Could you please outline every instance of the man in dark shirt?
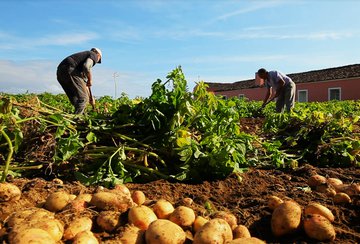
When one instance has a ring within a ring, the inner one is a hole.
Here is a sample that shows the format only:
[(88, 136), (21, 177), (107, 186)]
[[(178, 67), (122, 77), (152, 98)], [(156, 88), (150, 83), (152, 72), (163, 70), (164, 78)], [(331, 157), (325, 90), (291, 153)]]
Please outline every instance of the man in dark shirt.
[(102, 53), (100, 49), (97, 48), (93, 48), (89, 51), (85, 51), (73, 54), (64, 59), (59, 65), (57, 69), (57, 79), (61, 85), (73, 106), (75, 107), (75, 114), (82, 114), (84, 111), (88, 102), (93, 103), (93, 98), (89, 94), (89, 89), (92, 85), (92, 77), (91, 68), (97, 63), (101, 63)]

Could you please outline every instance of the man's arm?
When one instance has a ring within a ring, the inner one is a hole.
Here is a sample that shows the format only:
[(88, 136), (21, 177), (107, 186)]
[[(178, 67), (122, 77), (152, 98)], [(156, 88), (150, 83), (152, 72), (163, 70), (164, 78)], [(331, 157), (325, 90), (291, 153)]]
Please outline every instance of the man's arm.
[(285, 81), (283, 79), (279, 79), (278, 82), (278, 87), (272, 99), (273, 99), (279, 96), (284, 88), (285, 84)]
[(268, 89), (267, 87), (267, 92), (263, 101), (262, 107), (266, 107), (264, 106), (266, 105), (268, 100), (271, 95), (272, 91), (272, 89), (270, 86)]
[(87, 59), (84, 63), (83, 68), (85, 74), (87, 78), (87, 86), (92, 86), (92, 75), (91, 68), (93, 67), (94, 63), (92, 59), (88, 58)]

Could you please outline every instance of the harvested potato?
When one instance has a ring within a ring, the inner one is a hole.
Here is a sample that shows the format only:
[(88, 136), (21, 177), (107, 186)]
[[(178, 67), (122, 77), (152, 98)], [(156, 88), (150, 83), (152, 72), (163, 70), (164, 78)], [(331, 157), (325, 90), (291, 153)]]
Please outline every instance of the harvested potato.
[(305, 207), (304, 212), (305, 215), (312, 214), (318, 214), (323, 216), (329, 220), (331, 222), (335, 221), (334, 220), (334, 216), (331, 211), (331, 210), (324, 206), (318, 203), (310, 203)]
[(28, 243), (45, 244), (55, 244), (56, 242), (51, 236), (49, 233), (44, 230), (35, 228), (31, 228), (29, 229), (25, 229), (22, 231), (17, 233), (10, 238), (10, 235), (9, 238), (9, 243), (12, 244), (24, 244)]
[(120, 220), (120, 212), (112, 211), (102, 211), (97, 217), (96, 221), (99, 227), (103, 230), (108, 232), (112, 232), (116, 227), (118, 227)]
[(71, 210), (75, 212), (81, 212), (85, 210), (88, 206), (92, 198), (92, 196), (93, 195), (84, 193), (85, 194), (80, 194), (73, 200), (67, 205), (65, 209), (67, 209)]
[(72, 244), (98, 244), (99, 242), (92, 232), (90, 231), (84, 231), (77, 233), (73, 240)]
[(110, 190), (110, 192), (115, 193), (122, 195), (127, 195), (125, 196), (131, 197), (131, 193), (129, 189), (123, 184), (118, 184), (116, 185), (115, 185), (114, 189)]
[(302, 211), (300, 205), (294, 201), (285, 201), (285, 202), (279, 205), (274, 211), (271, 218), (271, 227), (272, 231), (275, 236), (281, 236), (295, 232), (299, 227), (301, 220), (301, 213)]
[(224, 211), (217, 211), (210, 216), (213, 218), (220, 218), (226, 220), (232, 229), (234, 229), (237, 225), (237, 220), (235, 216), (231, 213)]
[(247, 238), (251, 237), (251, 235), (248, 229), (245, 225), (240, 225), (236, 226), (233, 230), (233, 237), (234, 239), (239, 238)]
[(201, 216), (197, 216), (195, 219), (195, 220), (193, 224), (193, 229), (195, 233), (207, 222), (209, 221), (209, 220)]
[(63, 238), (66, 240), (70, 240), (74, 238), (77, 234), (83, 231), (90, 231), (92, 227), (92, 221), (90, 218), (86, 217), (81, 217), (73, 220), (67, 227), (64, 232)]
[(146, 198), (145, 194), (141, 191), (137, 190), (138, 191), (134, 191), (131, 196), (131, 197), (133, 201), (134, 202), (139, 205), (145, 204), (144, 203), (146, 199)]
[(315, 187), (315, 191), (322, 193), (324, 193), (326, 195), (331, 194), (331, 191), (332, 193), (334, 189), (329, 185), (327, 184), (321, 184), (323, 185), (319, 185)]
[(158, 219), (157, 218), (157, 217), (153, 211), (153, 210), (148, 207), (144, 205), (138, 205), (140, 206), (135, 206), (131, 208), (128, 214), (128, 217), (129, 223), (134, 225), (139, 228), (143, 230), (146, 230), (151, 223), (152, 222)]
[(154, 204), (153, 209), (153, 210), (159, 219), (167, 219), (170, 215), (175, 209), (172, 204), (168, 201), (164, 199), (160, 199)]
[(304, 229), (306, 234), (311, 238), (315, 239), (319, 241), (331, 241), (335, 240), (336, 235), (335, 230), (330, 221), (326, 218), (321, 215), (317, 214), (310, 214), (305, 216), (304, 223)]
[(232, 231), (230, 226), (224, 219), (216, 218), (211, 220), (210, 220), (202, 226), (202, 228), (197, 232), (196, 232), (194, 237), (193, 244), (197, 244), (218, 243), (227, 243), (227, 242), (232, 240), (233, 236)]
[(145, 244), (144, 235), (145, 235), (145, 231), (133, 225), (127, 225), (125, 228), (124, 232), (122, 232), (122, 235), (120, 239), (120, 243), (123, 244)]
[(193, 199), (192, 199), (188, 197), (182, 199), (182, 203), (186, 206), (189, 206), (193, 204)]
[(51, 236), (53, 240), (57, 241), (61, 241), (64, 231), (64, 227), (62, 223), (58, 220), (53, 218), (49, 218), (43, 217), (44, 218), (26, 220), (22, 223), (21, 224), (14, 227), (13, 226), (12, 232), (17, 233), (23, 232), (26, 229), (41, 229), (45, 231)]
[(327, 181), (325, 177), (317, 174), (313, 175), (309, 178), (307, 182), (310, 187), (315, 187), (319, 185), (326, 184), (326, 180)]
[(180, 206), (176, 208), (175, 209), (171, 215), (170, 213), (169, 220), (182, 227), (188, 227), (192, 225), (194, 223), (195, 219), (195, 214), (193, 210), (191, 208), (183, 206)]
[(351, 203), (352, 201), (349, 195), (345, 193), (341, 192), (340, 192), (336, 194), (333, 199), (334, 203)]
[(49, 218), (54, 218), (54, 213), (51, 212), (44, 209), (32, 207), (33, 208), (29, 208), (22, 210), (16, 212), (11, 215), (10, 216), (6, 222), (8, 226), (12, 228), (13, 227), (17, 225), (19, 225), (24, 221), (29, 221), (29, 218), (33, 219), (41, 216), (43, 217), (45, 216)]
[(21, 190), (15, 185), (10, 183), (6, 183), (0, 183), (0, 202), (15, 201), (20, 199), (21, 197)]
[(358, 184), (352, 184), (344, 186), (342, 190), (340, 191), (345, 193), (351, 197), (351, 196), (355, 196), (360, 194), (360, 185)]
[(66, 207), (66, 206), (70, 201), (70, 196), (67, 192), (61, 191), (53, 193), (51, 193), (47, 198), (44, 207), (46, 207), (44, 208), (52, 212), (56, 212), (60, 211)]
[(343, 183), (340, 179), (336, 178), (328, 178), (327, 181), (327, 183), (334, 187), (338, 186), (343, 184)]
[(267, 243), (255, 237), (244, 237), (242, 238), (237, 238), (227, 243), (228, 244), (265, 244)]
[(276, 196), (270, 196), (268, 199), (267, 206), (272, 210), (273, 210), (277, 207), (282, 203), (283, 203), (283, 200), (280, 198)]
[(131, 198), (126, 195), (122, 194), (118, 194), (111, 192), (96, 192), (92, 197), (90, 204), (93, 205), (102, 210), (113, 210), (118, 211), (122, 213), (127, 211), (128, 209), (134, 205), (134, 204)]
[(149, 225), (149, 227), (145, 233), (145, 239), (147, 244), (170, 244), (168, 243), (180, 244), (184, 243), (186, 239), (186, 236), (184, 230), (178, 225), (166, 219), (159, 219), (154, 221)]

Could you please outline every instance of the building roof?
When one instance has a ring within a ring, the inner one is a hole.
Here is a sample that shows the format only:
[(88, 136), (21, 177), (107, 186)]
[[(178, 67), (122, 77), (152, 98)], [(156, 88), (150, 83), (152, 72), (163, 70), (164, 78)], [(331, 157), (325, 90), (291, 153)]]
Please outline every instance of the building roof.
[[(296, 83), (317, 82), (342, 79), (360, 77), (360, 64), (354, 64), (352, 65), (348, 65), (339, 67), (316, 70), (298, 73), (286, 74)], [(246, 89), (259, 87), (255, 83), (255, 79), (251, 79), (247, 80), (238, 81), (233, 83), (217, 83), (205, 82), (209, 86), (208, 90), (216, 92), (217, 91), (224, 91)]]

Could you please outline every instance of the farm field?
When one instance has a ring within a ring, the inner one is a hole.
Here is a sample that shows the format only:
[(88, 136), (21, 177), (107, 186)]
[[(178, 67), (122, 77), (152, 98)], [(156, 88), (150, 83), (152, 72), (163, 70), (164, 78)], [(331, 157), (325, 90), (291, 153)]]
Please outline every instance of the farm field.
[[(167, 82), (158, 80), (153, 84), (151, 97), (130, 99), (123, 95), (115, 100), (109, 97), (97, 98), (97, 110), (89, 108), (84, 116), (71, 115), (72, 108), (65, 95), (37, 94), (0, 95), (0, 151), (1, 179), (19, 188), (22, 195), (10, 200), (0, 190), (0, 239), (5, 243), (12, 242), (16, 227), (8, 223), (11, 214), (33, 207), (50, 209), (46, 202), (52, 193), (61, 192), (72, 195), (91, 194), (116, 191), (120, 195), (117, 187), (124, 185), (133, 193), (139, 190), (145, 194), (146, 200), (142, 205), (152, 208), (159, 199), (165, 199), (175, 207), (186, 206), (192, 209), (196, 215), (211, 219), (221, 210), (234, 214), (237, 224), (246, 226), (252, 236), (269, 243), (317, 243), (322, 241), (310, 236), (302, 223), (291, 233), (279, 236), (274, 235), (271, 225), (273, 212), (268, 205), (268, 198), (275, 195), (284, 201), (292, 200), (298, 203), (302, 210), (301, 220), (305, 222), (304, 208), (314, 201), (326, 207), (334, 214), (333, 227), (337, 236), (326, 241), (332, 243), (360, 243), (360, 139), (360, 101), (333, 101), (325, 103), (296, 104), (294, 111), (289, 114), (274, 114), (274, 103), (261, 110), (261, 103), (234, 99), (225, 100), (208, 93), (201, 82), (193, 93), (187, 91), (187, 83), (180, 67), (169, 73)], [(52, 218), (59, 220), (65, 229), (75, 218), (88, 217), (92, 220), (91, 230), (100, 243), (127, 243), (122, 239), (129, 216), (129, 206), (125, 210), (113, 209), (116, 204), (104, 208), (89, 200), (75, 208), (67, 206), (53, 211)], [(96, 222), (101, 213), (110, 209), (118, 214), (118, 223), (110, 232)], [(187, 236), (186, 243), (191, 243), (196, 236), (192, 225), (183, 226)], [(339, 203), (335, 197), (336, 192), (346, 193), (351, 201)], [(317, 185), (311, 184), (310, 180), (316, 174), (327, 179)], [(73, 243), (73, 239), (62, 235), (56, 241), (60, 243)], [(343, 182), (342, 188), (330, 183), (329, 178), (336, 178)], [(144, 230), (141, 236), (136, 243), (144, 243)], [(73, 201), (67, 196), (66, 205)]]

